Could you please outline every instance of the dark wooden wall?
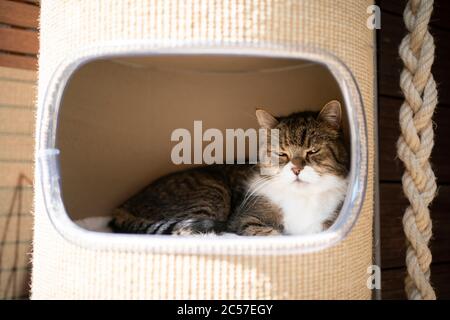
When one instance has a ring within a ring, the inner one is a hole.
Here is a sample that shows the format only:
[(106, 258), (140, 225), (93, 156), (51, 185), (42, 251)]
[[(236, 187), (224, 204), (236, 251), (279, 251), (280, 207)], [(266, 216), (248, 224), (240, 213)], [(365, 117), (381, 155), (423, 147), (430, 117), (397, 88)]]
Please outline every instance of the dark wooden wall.
[[(403, 195), (401, 186), (402, 164), (396, 157), (396, 142), (399, 135), (398, 114), (402, 101), (402, 96), (398, 83), (402, 63), (398, 56), (398, 46), (406, 31), (403, 22), (402, 15), (406, 1), (400, 0), (378, 0), (381, 9), (381, 29), (378, 34), (378, 43), (379, 133), (380, 201), (381, 243), (382, 299), (404, 299), (405, 255), (405, 242), (402, 230), (402, 214), (408, 202)], [(436, 59), (433, 68), (433, 73), (439, 88), (439, 104), (434, 118), (435, 124), (435, 145), (432, 155), (432, 164), (438, 179), (439, 193), (431, 208), (434, 235), (431, 244), (433, 262), (431, 268), (433, 285), (436, 289), (438, 298), (450, 299), (450, 83), (449, 78), (450, 68), (450, 0), (435, 0), (435, 8), (431, 21), (431, 33), (435, 36), (436, 50)]]
[(0, 66), (33, 70), (37, 69), (37, 56), (39, 44), (38, 35), (38, 26), (39, 8), (37, 0), (21, 0), (23, 1), (0, 0)]

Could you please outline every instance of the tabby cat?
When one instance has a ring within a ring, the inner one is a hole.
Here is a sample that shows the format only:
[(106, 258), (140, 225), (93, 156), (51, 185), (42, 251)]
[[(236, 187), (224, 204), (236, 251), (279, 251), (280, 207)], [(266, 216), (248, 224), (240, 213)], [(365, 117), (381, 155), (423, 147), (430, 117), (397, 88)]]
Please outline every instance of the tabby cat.
[(283, 117), (275, 117), (265, 110), (257, 109), (256, 116), (260, 127), (267, 129), (279, 129), (279, 148), (273, 150), (270, 145), (261, 151), (279, 158), (279, 164), (273, 168), (274, 175), (261, 175), (260, 168), (272, 165), (268, 163), (260, 163), (256, 165), (213, 165), (177, 172), (160, 178), (121, 205), (115, 211), (111, 226), (115, 232), (152, 234), (165, 234), (186, 235), (208, 233), (234, 233), (247, 236), (261, 236), (285, 234), (298, 235), (317, 233), (327, 228), (334, 220), (341, 206), (346, 193), (349, 158), (343, 142), (341, 125), (342, 115), (340, 103), (332, 100), (324, 106), (320, 112), (299, 112)]

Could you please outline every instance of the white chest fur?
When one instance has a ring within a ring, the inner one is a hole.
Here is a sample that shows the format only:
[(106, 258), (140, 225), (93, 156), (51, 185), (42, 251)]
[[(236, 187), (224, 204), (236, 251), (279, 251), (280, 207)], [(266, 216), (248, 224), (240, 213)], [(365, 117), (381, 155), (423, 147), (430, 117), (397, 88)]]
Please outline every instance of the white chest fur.
[(275, 179), (257, 193), (266, 197), (281, 208), (283, 216), (284, 230), (285, 234), (298, 235), (302, 235), (316, 233), (322, 231), (324, 222), (333, 218), (340, 203), (344, 200), (347, 187), (347, 179), (329, 175), (324, 175), (312, 182), (300, 182), (296, 184), (291, 181), (287, 182), (282, 179)]

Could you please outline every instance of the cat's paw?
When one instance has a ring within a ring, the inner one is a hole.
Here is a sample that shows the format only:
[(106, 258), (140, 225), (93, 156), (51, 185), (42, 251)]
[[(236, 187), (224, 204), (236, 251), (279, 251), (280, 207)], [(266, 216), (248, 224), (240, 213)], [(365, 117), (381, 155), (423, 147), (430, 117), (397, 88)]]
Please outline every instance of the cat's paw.
[(188, 227), (182, 227), (184, 228), (179, 228), (175, 230), (172, 231), (172, 235), (185, 236), (196, 235), (200, 234), (200, 233), (192, 228)]
[(193, 218), (181, 220), (174, 225), (172, 232), (173, 235), (189, 236), (190, 235), (199, 235), (220, 234), (221, 232), (221, 228), (220, 226), (221, 222), (215, 221), (211, 219), (199, 218)]
[(246, 236), (274, 236), (281, 235), (280, 231), (269, 226), (250, 226), (248, 227), (242, 231), (241, 235)]

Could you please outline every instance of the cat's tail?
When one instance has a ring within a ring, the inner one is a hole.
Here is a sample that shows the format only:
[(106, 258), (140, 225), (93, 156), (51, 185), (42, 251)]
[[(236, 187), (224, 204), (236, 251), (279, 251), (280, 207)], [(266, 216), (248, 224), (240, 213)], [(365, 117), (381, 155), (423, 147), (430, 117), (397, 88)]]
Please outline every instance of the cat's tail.
[(199, 217), (184, 218), (178, 217), (170, 218), (166, 218), (158, 220), (152, 220), (147, 218), (137, 217), (123, 209), (116, 209), (109, 225), (114, 232), (123, 233), (152, 234), (158, 234), (189, 235), (215, 233), (215, 234), (222, 234), (226, 229), (226, 223), (207, 218)]

